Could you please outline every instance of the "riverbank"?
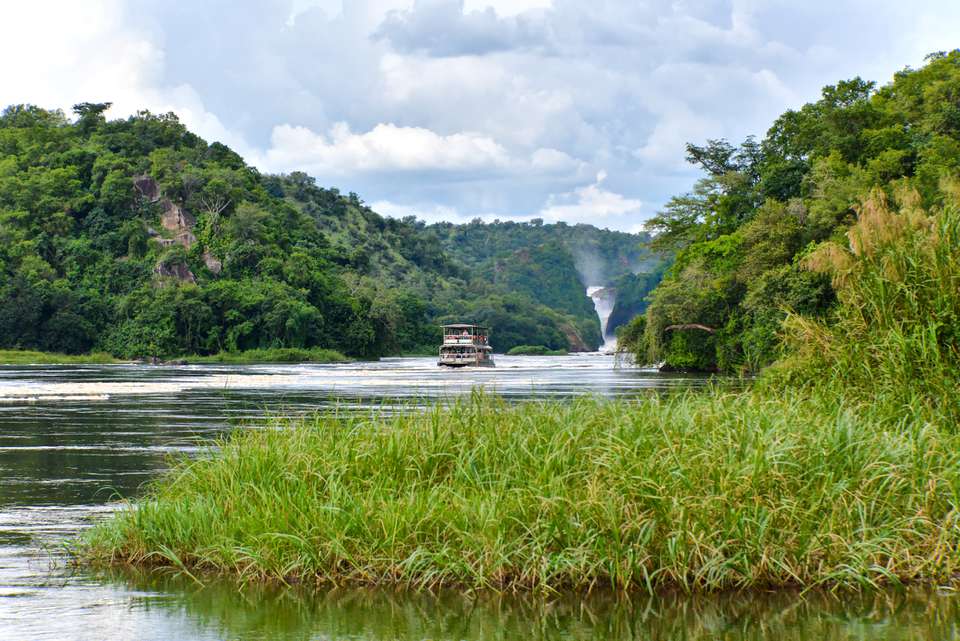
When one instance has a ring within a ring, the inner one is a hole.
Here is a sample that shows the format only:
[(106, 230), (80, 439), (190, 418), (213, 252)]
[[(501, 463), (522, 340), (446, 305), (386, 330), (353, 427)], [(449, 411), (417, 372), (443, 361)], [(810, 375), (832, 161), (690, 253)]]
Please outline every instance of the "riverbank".
[(324, 417), (275, 425), (283, 429), (241, 430), (200, 460), (183, 460), (142, 499), (88, 533), (78, 553), (93, 564), (165, 565), (195, 573), (211, 571), (240, 577), (326, 584), (399, 584), (408, 586), (510, 589), (680, 589), (689, 591), (829, 585), (861, 586), (951, 577), (960, 563), (956, 508), (960, 482), (960, 435), (923, 421), (893, 423), (872, 419), (834, 400), (788, 391), (775, 395), (713, 391), (625, 401), (581, 400), (518, 404), (480, 395), (448, 407), (390, 417)]
[[(222, 352), (214, 355), (174, 357), (168, 360), (157, 359), (157, 364), (196, 364), (211, 363), (234, 364), (279, 363), (343, 363), (352, 360), (336, 350), (317, 348), (302, 349), (298, 348), (273, 348), (271, 349), (257, 349), (238, 352)], [(107, 353), (95, 353), (78, 355), (24, 350), (0, 350), (0, 365), (20, 365), (41, 364), (45, 365), (68, 364), (106, 364), (130, 362), (144, 362), (118, 359)]]
[(0, 365), (24, 365), (41, 364), (45, 365), (56, 364), (106, 364), (124, 362), (106, 353), (79, 354), (81, 355), (34, 351), (28, 350), (0, 350)]

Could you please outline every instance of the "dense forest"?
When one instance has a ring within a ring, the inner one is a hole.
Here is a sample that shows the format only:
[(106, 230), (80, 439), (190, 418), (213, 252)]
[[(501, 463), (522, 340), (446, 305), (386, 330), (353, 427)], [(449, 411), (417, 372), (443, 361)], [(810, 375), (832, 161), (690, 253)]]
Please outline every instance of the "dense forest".
[(412, 218), (399, 220), (378, 216), (355, 194), (319, 187), (307, 174), (262, 175), (221, 143), (209, 144), (187, 130), (174, 115), (143, 112), (125, 119), (107, 120), (108, 103), (76, 104), (74, 117), (28, 105), (10, 106), (0, 116), (0, 347), (80, 353), (99, 349), (120, 357), (169, 356), (287, 347), (324, 347), (362, 358), (433, 350), (439, 338), (436, 322), (454, 319), (488, 323), (498, 352), (519, 345), (542, 345), (552, 349), (595, 349), (601, 341), (598, 322), (584, 290), (588, 278), (603, 277), (606, 284), (639, 270), (656, 271), (660, 261), (648, 253), (646, 236), (536, 222), (428, 226)]
[(857, 78), (825, 87), (819, 100), (782, 114), (759, 141), (751, 137), (738, 146), (721, 139), (687, 147), (687, 159), (705, 172), (690, 193), (674, 197), (647, 227), (656, 234), (653, 247), (677, 256), (662, 282), (649, 297), (647, 312), (620, 330), (621, 342), (643, 362), (662, 362), (665, 368), (731, 371), (757, 370), (773, 362), (780, 355), (782, 322), (790, 314), (829, 322), (836, 312), (835, 285), (824, 271), (810, 268), (818, 247), (850, 246), (855, 239), (847, 235), (860, 210), (858, 204), (871, 196), (903, 204), (917, 195), (916, 206), (932, 210), (942, 207), (949, 179), (960, 173), (960, 50), (929, 55), (922, 69), (903, 69), (885, 87)]

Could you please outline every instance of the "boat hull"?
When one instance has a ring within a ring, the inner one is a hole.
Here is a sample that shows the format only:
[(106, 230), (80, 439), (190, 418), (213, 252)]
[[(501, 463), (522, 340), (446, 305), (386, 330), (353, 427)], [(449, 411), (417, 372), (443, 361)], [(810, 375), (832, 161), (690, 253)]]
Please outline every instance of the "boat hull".
[(438, 367), (459, 368), (471, 367), (474, 368), (490, 368), (495, 367), (495, 363), (491, 360), (483, 362), (461, 363), (463, 362), (458, 363), (438, 361)]

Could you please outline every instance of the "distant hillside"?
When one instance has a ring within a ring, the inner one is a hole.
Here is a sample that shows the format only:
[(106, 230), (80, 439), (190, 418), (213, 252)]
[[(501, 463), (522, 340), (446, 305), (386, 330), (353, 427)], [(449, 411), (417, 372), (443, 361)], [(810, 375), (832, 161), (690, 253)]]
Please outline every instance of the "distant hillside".
[(0, 346), (76, 353), (102, 349), (120, 357), (181, 355), (282, 347), (325, 347), (362, 357), (433, 350), (438, 340), (437, 323), (451, 318), (491, 324), (495, 349), (502, 352), (518, 344), (545, 345), (552, 349), (595, 349), (600, 342), (599, 325), (584, 291), (592, 277), (609, 280), (656, 263), (645, 249), (647, 238), (581, 226), (506, 223), (428, 226), (412, 219), (397, 220), (379, 216), (356, 196), (318, 187), (308, 175), (263, 176), (221, 143), (208, 144), (190, 132), (173, 116), (146, 113), (117, 121), (104, 118), (108, 104), (77, 104), (73, 122), (60, 113), (26, 105), (8, 107), (0, 119)]

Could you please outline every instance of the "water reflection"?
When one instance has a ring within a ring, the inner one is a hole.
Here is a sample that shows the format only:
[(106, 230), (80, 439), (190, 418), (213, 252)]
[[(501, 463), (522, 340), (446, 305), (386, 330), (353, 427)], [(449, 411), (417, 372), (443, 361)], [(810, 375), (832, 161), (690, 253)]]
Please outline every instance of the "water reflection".
[(334, 590), (319, 592), (289, 588), (250, 586), (240, 591), (232, 583), (215, 583), (201, 587), (177, 577), (123, 574), (111, 578), (123, 585), (132, 585), (142, 593), (133, 599), (132, 607), (163, 621), (190, 621), (187, 636), (238, 639), (275, 639), (287, 641), (317, 639), (431, 639), (435, 640), (486, 639), (576, 640), (580, 639), (683, 640), (719, 639), (730, 640), (920, 640), (956, 638), (960, 612), (956, 595), (925, 589), (839, 595), (784, 593), (691, 597), (683, 595), (629, 597), (598, 593), (584, 597), (547, 598), (445, 593), (434, 595), (378, 590)]

